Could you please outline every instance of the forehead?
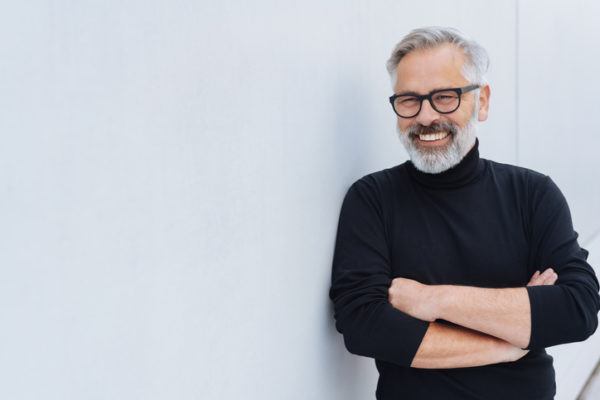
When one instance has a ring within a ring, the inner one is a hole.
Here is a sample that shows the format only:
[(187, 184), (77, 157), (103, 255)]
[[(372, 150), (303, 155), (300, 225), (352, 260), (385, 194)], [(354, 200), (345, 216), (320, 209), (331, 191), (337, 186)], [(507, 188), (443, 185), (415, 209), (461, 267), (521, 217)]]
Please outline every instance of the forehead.
[(465, 61), (465, 56), (463, 50), (452, 44), (445, 44), (434, 48), (415, 50), (404, 56), (398, 65), (396, 71), (396, 84), (394, 88), (395, 93), (410, 91), (424, 94), (432, 90), (443, 88), (463, 86), (469, 82), (463, 77), (462, 68)]

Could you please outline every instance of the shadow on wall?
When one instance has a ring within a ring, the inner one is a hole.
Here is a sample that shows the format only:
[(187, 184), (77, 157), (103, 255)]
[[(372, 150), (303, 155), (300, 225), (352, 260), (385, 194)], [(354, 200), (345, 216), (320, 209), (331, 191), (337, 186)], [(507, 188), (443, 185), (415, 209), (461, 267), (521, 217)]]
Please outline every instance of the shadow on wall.
[(377, 148), (377, 141), (375, 136), (381, 132), (375, 132), (377, 124), (373, 124), (371, 111), (372, 105), (368, 101), (368, 91), (364, 89), (365, 83), (355, 79), (341, 79), (332, 105), (330, 137), (331, 141), (329, 145), (332, 152), (330, 160), (330, 167), (328, 174), (332, 179), (333, 187), (343, 192), (339, 202), (340, 207), (345, 192), (353, 182), (364, 175), (373, 171), (368, 170), (374, 164), (371, 160), (382, 150)]
[(376, 372), (374, 361), (369, 358), (356, 356), (348, 352), (344, 345), (343, 336), (335, 329), (334, 311), (333, 304), (329, 297), (329, 289), (331, 281), (331, 269), (339, 214), (344, 196), (351, 184), (361, 177), (371, 172), (369, 168), (373, 165), (372, 159), (381, 149), (376, 148), (377, 141), (372, 136), (376, 134), (363, 84), (355, 79), (341, 79), (335, 98), (335, 102), (332, 106), (333, 126), (330, 137), (332, 141), (329, 145), (332, 152), (329, 171), (327, 171), (330, 187), (322, 193), (327, 193), (330, 197), (324, 200), (328, 205), (335, 204), (331, 208), (335, 211), (334, 226), (326, 230), (334, 234), (326, 240), (331, 243), (331, 253), (325, 268), (328, 272), (323, 300), (324, 304), (322, 316), (324, 340), (323, 363), (322, 368), (328, 379), (327, 384), (335, 399), (362, 399), (366, 396), (374, 397)]

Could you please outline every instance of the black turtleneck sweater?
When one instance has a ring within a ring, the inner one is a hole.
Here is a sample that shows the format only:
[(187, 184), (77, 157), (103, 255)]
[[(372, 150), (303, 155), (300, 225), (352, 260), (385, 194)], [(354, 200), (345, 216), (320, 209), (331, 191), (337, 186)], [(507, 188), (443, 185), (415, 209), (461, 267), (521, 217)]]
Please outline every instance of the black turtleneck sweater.
[[(373, 358), (380, 374), (376, 392), (377, 399), (552, 399), (555, 393), (555, 377), (552, 357), (545, 352), (546, 347), (584, 340), (595, 331), (600, 304), (598, 279), (587, 261), (588, 252), (579, 246), (566, 200), (556, 184), (547, 176), (528, 169), (479, 158), (478, 141), (457, 166), (438, 174), (429, 174), (418, 171), (410, 161), (360, 178), (350, 186), (342, 203), (334, 254), (330, 297), (333, 301), (337, 330), (343, 334), (346, 347), (352, 353)], [(409, 367), (430, 323), (410, 316), (392, 307), (387, 292), (393, 278), (402, 277), (413, 279), (425, 284), (452, 284), (494, 288), (526, 286), (534, 272), (551, 267), (559, 274), (555, 285), (527, 287), (531, 308), (531, 337), (527, 355), (517, 361), (469, 368), (435, 369), (418, 369)]]

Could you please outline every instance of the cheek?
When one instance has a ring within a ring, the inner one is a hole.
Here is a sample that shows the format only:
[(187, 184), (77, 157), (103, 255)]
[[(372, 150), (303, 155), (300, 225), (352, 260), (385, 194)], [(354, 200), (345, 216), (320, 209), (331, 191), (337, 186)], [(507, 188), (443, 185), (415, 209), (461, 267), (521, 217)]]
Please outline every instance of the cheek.
[(474, 104), (470, 102), (469, 103), (464, 105), (465, 106), (464, 108), (461, 104), (460, 113), (453, 117), (453, 122), (458, 125), (462, 127), (466, 126), (468, 122), (471, 118), (473, 116), (474, 108)]
[(451, 118), (448, 118), (447, 121), (448, 122), (458, 127), (463, 128), (465, 127), (470, 117), (469, 115), (464, 115), (461, 113), (460, 115), (456, 115)]
[(402, 119), (398, 118), (397, 122), (397, 126), (403, 131), (406, 131), (414, 122), (411, 120), (413, 119)]

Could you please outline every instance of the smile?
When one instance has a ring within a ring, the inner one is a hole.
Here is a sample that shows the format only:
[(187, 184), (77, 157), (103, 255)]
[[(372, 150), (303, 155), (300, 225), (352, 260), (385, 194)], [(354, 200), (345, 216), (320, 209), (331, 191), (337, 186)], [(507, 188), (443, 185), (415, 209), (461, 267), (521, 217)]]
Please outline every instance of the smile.
[(441, 140), (449, 136), (449, 132), (436, 132), (438, 133), (428, 134), (422, 134), (418, 135), (419, 139), (422, 141), (432, 142), (434, 141)]

